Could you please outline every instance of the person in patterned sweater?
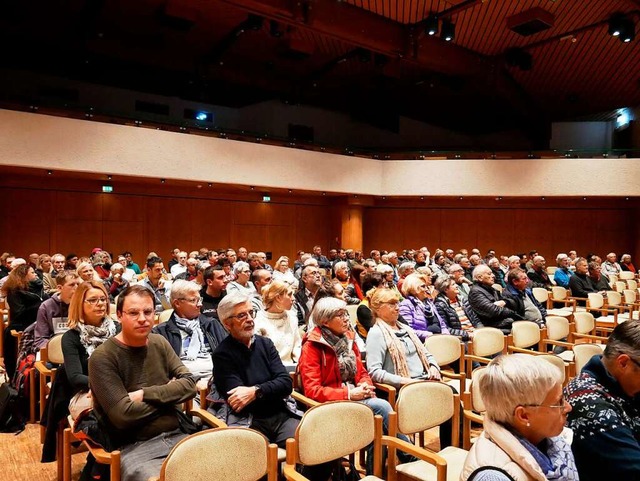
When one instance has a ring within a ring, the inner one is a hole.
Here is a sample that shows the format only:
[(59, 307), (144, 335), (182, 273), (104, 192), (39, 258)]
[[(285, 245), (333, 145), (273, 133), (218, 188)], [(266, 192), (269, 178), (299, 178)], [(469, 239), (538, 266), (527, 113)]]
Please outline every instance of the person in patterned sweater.
[(568, 426), (574, 431), (573, 450), (581, 481), (599, 481), (605, 479), (640, 480), (640, 403), (636, 397), (640, 392), (640, 322), (635, 320), (619, 324), (611, 334), (603, 355), (594, 356), (585, 366), (579, 375), (570, 382), (566, 388), (566, 396), (573, 409), (568, 416)]

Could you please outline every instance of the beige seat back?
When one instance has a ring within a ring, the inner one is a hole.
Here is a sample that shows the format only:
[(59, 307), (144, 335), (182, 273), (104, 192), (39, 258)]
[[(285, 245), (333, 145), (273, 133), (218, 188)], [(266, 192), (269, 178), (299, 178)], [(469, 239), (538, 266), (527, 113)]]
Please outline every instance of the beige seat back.
[(498, 353), (503, 352), (505, 344), (505, 336), (499, 329), (491, 327), (486, 327), (475, 330), (472, 344), (473, 348), (473, 355), (485, 357), (493, 355)]
[(574, 345), (572, 349), (574, 353), (574, 357), (576, 373), (579, 374), (586, 363), (595, 355), (603, 354), (603, 350), (601, 346), (597, 344), (587, 343), (582, 344), (578, 344)]
[(636, 280), (632, 279), (628, 280), (627, 281), (627, 286), (629, 289), (636, 290), (638, 289), (638, 284)]
[(512, 324), (512, 330), (513, 346), (520, 348), (528, 348), (540, 342), (541, 334), (539, 325), (532, 321), (517, 321)]
[(619, 279), (622, 281), (623, 280), (630, 280), (634, 279), (635, 275), (633, 272), (629, 271), (621, 271), (619, 275)]
[[(338, 401), (320, 404), (307, 410), (297, 428), (295, 436), (297, 451), (297, 461), (305, 465), (315, 465), (333, 460), (358, 451), (373, 442), (374, 436), (374, 415), (372, 409), (361, 403), (349, 401)], [(216, 476), (216, 480), (225, 478)]]
[(549, 292), (546, 289), (538, 287), (533, 287), (532, 292), (536, 300), (544, 306), (546, 306), (547, 301)]
[(561, 382), (563, 385), (565, 381), (566, 371), (565, 367), (566, 365), (563, 359), (553, 354), (545, 354), (537, 356), (549, 362), (556, 367), (557, 367), (561, 374)]
[(621, 292), (623, 292), (624, 298), (625, 303), (632, 304), (636, 302), (637, 295), (636, 294), (637, 291), (629, 289), (625, 289)]
[(616, 283), (615, 281), (614, 287), (617, 292), (622, 292), (626, 287), (626, 282), (622, 281), (617, 281)]
[(581, 334), (588, 334), (592, 333), (595, 328), (595, 319), (592, 313), (588, 312), (577, 312), (574, 314), (575, 332)]
[(588, 293), (588, 299), (589, 307), (597, 309), (603, 307), (604, 303), (604, 299), (601, 293)]
[(557, 300), (563, 300), (567, 298), (567, 291), (564, 287), (560, 286), (553, 286), (551, 290), (553, 298)]
[(47, 360), (54, 364), (64, 364), (64, 359), (61, 342), (63, 334), (62, 333), (56, 335), (49, 339), (46, 346), (47, 348)]
[(349, 315), (350, 321), (352, 327), (355, 327), (357, 322), (357, 310), (359, 306), (358, 304), (354, 305), (347, 305), (346, 309)]
[(469, 388), (471, 394), (470, 398), (472, 406), (471, 405), (471, 410), (478, 413), (482, 413), (486, 411), (486, 408), (480, 394), (479, 383), (480, 378), (485, 374), (486, 367), (482, 366), (475, 369), (472, 373), (471, 378), (471, 382)]
[(458, 337), (451, 335), (434, 335), (427, 338), (424, 344), (426, 348), (435, 358), (439, 366), (446, 366), (458, 360), (461, 355), (461, 345), (460, 340)]
[(554, 340), (558, 340), (565, 339), (568, 337), (570, 330), (570, 323), (566, 318), (558, 316), (549, 316), (546, 318), (547, 338)]
[(168, 321), (174, 311), (174, 309), (167, 309), (162, 311), (159, 315), (158, 322), (158, 324)]
[(500, 293), (504, 292), (503, 291), (503, 287), (499, 284), (493, 284), (492, 287), (497, 291)]
[(558, 269), (557, 266), (548, 266), (546, 269), (547, 274), (552, 277), (554, 276), (556, 270)]
[(621, 305), (622, 303), (622, 296), (620, 292), (614, 291), (607, 291), (607, 302), (608, 306), (616, 307)]
[(610, 286), (612, 286), (613, 287), (618, 280), (619, 280), (617, 275), (612, 274), (608, 276)]
[(405, 385), (399, 391), (396, 403), (396, 411), (398, 415), (398, 430), (405, 434), (411, 434), (427, 430), (441, 424), (451, 418), (454, 413), (453, 392), (449, 386), (438, 382), (423, 381)]
[(265, 436), (256, 431), (245, 428), (220, 428), (200, 432), (192, 435), (180, 441), (171, 451), (162, 466), (160, 479), (167, 481), (209, 481), (213, 479), (243, 481), (255, 481), (263, 478), (267, 473), (269, 481), (275, 481), (277, 477), (277, 446), (269, 443)]

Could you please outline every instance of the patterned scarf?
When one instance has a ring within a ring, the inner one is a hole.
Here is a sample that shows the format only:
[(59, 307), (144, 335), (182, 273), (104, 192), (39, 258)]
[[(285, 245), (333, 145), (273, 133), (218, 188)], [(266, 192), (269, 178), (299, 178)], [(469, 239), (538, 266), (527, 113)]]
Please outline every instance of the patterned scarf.
[[(382, 332), (387, 346), (387, 349), (394, 365), (395, 374), (404, 377), (411, 377), (406, 359), (405, 349), (404, 345), (396, 335), (396, 334), (386, 322), (378, 317), (376, 324)], [(415, 345), (416, 349), (424, 368), (424, 372), (428, 372), (430, 365), (426, 353), (426, 349), (420, 340), (410, 327), (405, 327), (407, 333), (410, 339)]]
[(188, 320), (175, 315), (174, 318), (176, 324), (179, 329), (186, 332), (190, 339), (189, 345), (185, 354), (186, 359), (193, 361), (197, 359), (201, 352), (206, 355), (206, 348), (204, 340), (204, 335), (201, 329), (199, 319)]
[(84, 347), (89, 357), (91, 356), (94, 350), (108, 339), (116, 334), (116, 326), (113, 320), (109, 317), (105, 317), (100, 326), (94, 326), (82, 323), (78, 323), (77, 328), (80, 333), (80, 342)]
[(536, 446), (516, 432), (512, 431), (514, 435), (533, 457), (539, 465), (548, 481), (578, 481), (579, 477), (570, 445), (565, 440), (562, 436), (552, 437), (546, 439), (547, 447), (547, 453), (543, 452)]
[(351, 383), (355, 384), (355, 377), (357, 368), (356, 361), (356, 357), (354, 351), (350, 348), (348, 339), (345, 335), (337, 336), (326, 327), (322, 326), (320, 329), (325, 340), (335, 351), (340, 371), (342, 381), (346, 383)]

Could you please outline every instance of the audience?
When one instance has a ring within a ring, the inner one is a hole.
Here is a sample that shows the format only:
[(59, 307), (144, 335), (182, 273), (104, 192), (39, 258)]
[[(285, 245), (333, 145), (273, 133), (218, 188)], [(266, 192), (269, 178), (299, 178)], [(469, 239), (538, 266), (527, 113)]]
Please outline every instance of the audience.
[(475, 329), (484, 327), (471, 307), (467, 299), (461, 299), (459, 296), (459, 290), (455, 281), (449, 276), (442, 276), (437, 279), (435, 283), (435, 288), (438, 293), (435, 303), (436, 308), (439, 315), (446, 325), (449, 334), (460, 337), (461, 341), (466, 342), (472, 338)]
[(503, 291), (502, 296), (506, 302), (508, 307), (516, 313), (522, 319), (535, 322), (543, 327), (546, 320), (546, 309), (535, 297), (532, 292), (528, 287), (529, 279), (525, 271), (519, 267), (510, 271), (507, 276), (508, 287)]
[(538, 255), (532, 258), (531, 267), (527, 271), (527, 275), (530, 280), (531, 286), (533, 288), (542, 288), (546, 289), (550, 288), (552, 284), (549, 276), (546, 271), (546, 262), (544, 257)]
[(250, 281), (251, 271), (249, 264), (242, 261), (237, 261), (233, 267), (233, 273), (235, 277), (234, 281), (228, 283), (226, 289), (229, 294), (236, 291), (248, 295), (255, 293), (255, 288)]
[(217, 315), (217, 307), (226, 294), (226, 288), (227, 284), (224, 269), (219, 265), (215, 265), (206, 267), (203, 274), (203, 279), (205, 283), (201, 290), (202, 302), (201, 313), (210, 318), (219, 319)]
[(406, 278), (403, 284), (403, 291), (406, 297), (403, 301), (399, 303), (399, 313), (413, 330), (413, 331), (423, 343), (425, 339), (433, 334), (450, 334), (447, 326), (437, 310), (433, 301), (429, 296), (429, 289), (430, 282), (428, 277), (417, 274), (412, 274)]
[(568, 256), (564, 253), (560, 253), (556, 258), (557, 265), (558, 267), (554, 274), (554, 280), (557, 286), (569, 288), (569, 282), (571, 277), (573, 273), (569, 268), (570, 264), (570, 260)]
[(635, 274), (637, 272), (635, 267), (631, 260), (631, 255), (627, 254), (623, 254), (621, 257), (620, 262), (621, 271), (629, 271), (634, 273)]

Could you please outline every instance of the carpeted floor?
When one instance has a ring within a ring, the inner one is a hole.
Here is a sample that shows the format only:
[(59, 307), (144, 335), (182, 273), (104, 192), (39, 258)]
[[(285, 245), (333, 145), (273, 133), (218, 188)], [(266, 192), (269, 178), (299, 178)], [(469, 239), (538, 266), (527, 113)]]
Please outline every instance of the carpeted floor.
[[(42, 447), (40, 443), (40, 435), (39, 424), (28, 424), (25, 431), (17, 435), (0, 433), (0, 466), (2, 470), (0, 474), (0, 479), (10, 481), (57, 481), (57, 463), (40, 463)], [(86, 453), (72, 455), (72, 480), (75, 481), (79, 479), (81, 471), (85, 463)]]

